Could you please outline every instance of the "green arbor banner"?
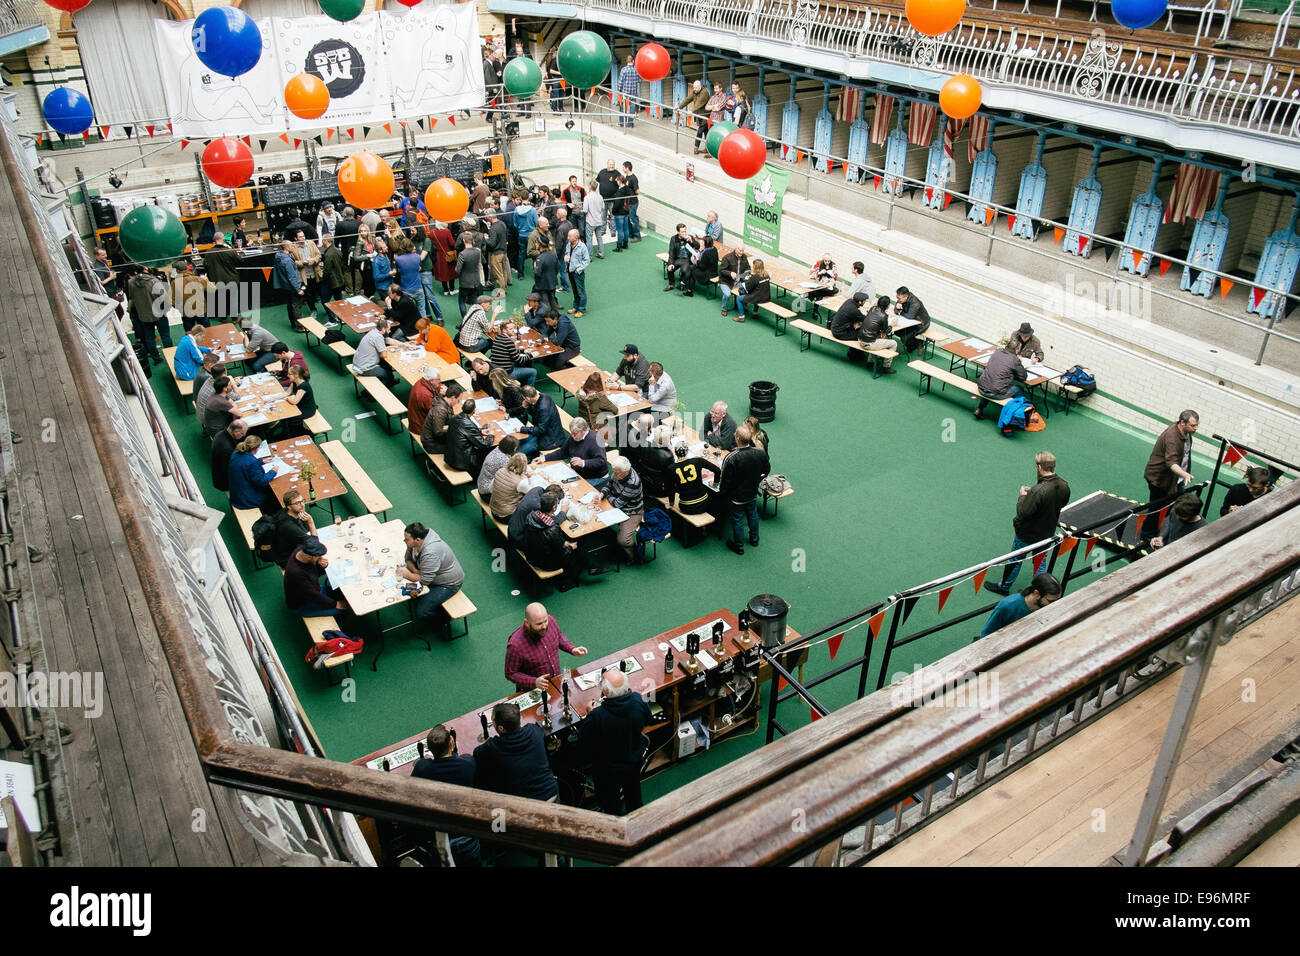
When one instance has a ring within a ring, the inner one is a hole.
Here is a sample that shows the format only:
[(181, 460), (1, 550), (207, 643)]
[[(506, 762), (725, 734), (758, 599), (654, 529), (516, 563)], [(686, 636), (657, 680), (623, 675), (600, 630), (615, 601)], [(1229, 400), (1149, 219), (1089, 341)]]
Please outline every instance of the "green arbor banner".
[(789, 170), (767, 165), (758, 174), (747, 181), (746, 212), (744, 224), (744, 241), (752, 253), (755, 248), (774, 256), (779, 254), (780, 229), (783, 197), (788, 183)]

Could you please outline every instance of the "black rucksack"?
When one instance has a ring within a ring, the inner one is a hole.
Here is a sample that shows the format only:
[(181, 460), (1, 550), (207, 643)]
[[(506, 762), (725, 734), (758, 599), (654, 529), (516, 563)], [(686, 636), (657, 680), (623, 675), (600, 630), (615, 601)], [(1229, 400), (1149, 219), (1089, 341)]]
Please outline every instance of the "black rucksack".
[(271, 516), (263, 515), (253, 524), (252, 531), (255, 556), (267, 563), (273, 563), (272, 559), (278, 523), (277, 516)]

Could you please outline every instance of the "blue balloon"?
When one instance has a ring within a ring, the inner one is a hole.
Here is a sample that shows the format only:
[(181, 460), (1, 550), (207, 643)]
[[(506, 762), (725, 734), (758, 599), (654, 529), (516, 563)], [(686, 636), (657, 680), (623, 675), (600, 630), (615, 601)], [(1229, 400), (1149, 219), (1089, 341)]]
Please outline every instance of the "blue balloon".
[(78, 135), (90, 128), (95, 117), (90, 99), (78, 90), (67, 86), (56, 88), (45, 97), (42, 108), (45, 119), (51, 128), (64, 135)]
[(1161, 19), (1166, 13), (1169, 0), (1112, 0), (1112, 14), (1120, 24), (1132, 30), (1147, 28)]
[(262, 49), (262, 37), (256, 23), (239, 8), (224, 6), (211, 8), (202, 12), (195, 21), (192, 29), (191, 42), (201, 62), (213, 71), (228, 77), (236, 77), (246, 73), (258, 64)]

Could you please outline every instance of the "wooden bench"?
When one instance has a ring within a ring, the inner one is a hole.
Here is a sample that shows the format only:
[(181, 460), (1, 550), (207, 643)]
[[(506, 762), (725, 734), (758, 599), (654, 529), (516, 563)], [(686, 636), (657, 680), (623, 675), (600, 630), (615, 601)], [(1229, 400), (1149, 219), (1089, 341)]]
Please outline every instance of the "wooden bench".
[[(509, 537), (508, 523), (500, 521), (491, 512), (490, 504), (484, 501), (478, 490), (474, 489), (470, 494), (480, 507), (482, 514), (483, 533), (488, 534), (489, 521), (501, 536), (508, 548), (512, 546)], [(516, 548), (512, 548), (520, 559), (536, 578), (541, 583), (563, 575), (561, 570), (543, 570), (535, 567), (528, 562), (522, 550)]]
[(892, 348), (888, 351), (869, 351), (857, 340), (849, 341), (838, 339), (826, 328), (816, 323), (803, 319), (796, 319), (789, 323), (799, 330), (801, 337), (800, 351), (808, 351), (811, 347), (811, 341), (814, 336), (859, 352), (870, 359), (875, 359), (869, 363), (873, 372), (873, 379), (879, 377), (883, 360), (897, 358), (898, 352), (896, 348)]
[(193, 402), (195, 392), (193, 380), (181, 380), (175, 376), (175, 361), (176, 347), (162, 349), (162, 354), (182, 400), (183, 410), (187, 411)]
[(268, 567), (269, 563), (264, 561), (259, 557), (255, 543), (253, 531), (253, 526), (262, 516), (260, 509), (240, 509), (232, 506), (232, 512), (244, 537), (245, 542), (253, 557), (254, 570), (260, 570)]
[(1068, 416), (1071, 405), (1081, 400), (1085, 393), (1083, 389), (1078, 386), (1066, 384), (1058, 381), (1054, 383), (1057, 388), (1061, 406)]
[(686, 528), (693, 528), (700, 532), (700, 539), (704, 537), (707, 528), (716, 522), (716, 518), (710, 513), (691, 514), (682, 512), (679, 508), (679, 496), (674, 494), (671, 501), (665, 498), (654, 498), (663, 508), (678, 519), (682, 528), (681, 540), (684, 548), (690, 548), (690, 537), (686, 532)]
[[(324, 635), (326, 631), (339, 629), (339, 622), (334, 617), (326, 616), (304, 617), (303, 619), (313, 643), (318, 645), (326, 642)], [(340, 655), (336, 654), (325, 660), (323, 666), (327, 671), (343, 665), (346, 676), (351, 676), (351, 664), (356, 654), (349, 653)]]
[(760, 487), (762, 498), (762, 513), (765, 518), (767, 514), (767, 505), (769, 501), (777, 502), (774, 506), (774, 516), (779, 514), (779, 501), (794, 494), (794, 487), (788, 487), (778, 495), (773, 495), (764, 488)]
[(786, 333), (788, 323), (798, 317), (795, 312), (774, 302), (759, 303), (750, 314), (756, 317), (760, 310), (771, 316), (774, 322), (774, 336), (780, 336)]
[(589, 368), (593, 369), (597, 368), (596, 364), (580, 354), (572, 357), (569, 361), (569, 366), (574, 367)]
[(419, 443), (420, 436), (410, 430), (409, 419), (403, 418), (401, 423), (411, 442), (413, 456), (418, 457), (422, 456), (427, 473), (436, 481), (446, 486), (452, 505), (464, 502), (465, 488), (475, 484), (475, 478), (468, 473), (452, 468), (446, 464), (445, 455), (426, 452)]
[[(477, 611), (477, 607), (462, 589), (443, 602), (442, 609), (446, 617), (446, 639), (452, 640), (468, 636), (469, 631), (468, 617)], [(456, 634), (453, 630), (454, 621), (462, 621), (464, 626), (463, 632)]]
[(656, 252), (656, 258), (662, 263), (663, 275), (666, 281), (668, 276), (669, 257), (667, 252)]
[(348, 363), (347, 369), (354, 379), (354, 393), (360, 398), (362, 388), (374, 399), (385, 415), (384, 425), (386, 433), (393, 434), (392, 421), (394, 417), (399, 417), (406, 414), (407, 408), (378, 377), (358, 374), (353, 365)]
[(950, 339), (951, 333), (932, 324), (929, 328), (914, 337), (922, 342), (920, 358), (924, 359), (933, 356), (937, 345)]
[(381, 521), (386, 520), (387, 511), (392, 508), (391, 503), (356, 461), (342, 441), (333, 440), (322, 443), (321, 448), (335, 470), (341, 476), (369, 513), (378, 515)]
[(937, 379), (945, 386), (951, 385), (977, 398), (1002, 407), (1011, 399), (985, 399), (979, 392), (976, 384), (965, 377), (918, 360), (909, 363), (909, 368), (915, 369), (919, 373), (918, 388), (918, 395), (929, 393), (932, 380)]
[(459, 352), (464, 367), (468, 370), (472, 370), (472, 363), (476, 358), (490, 363), (490, 359), (482, 353), (460, 349)]
[[(306, 317), (299, 320), (299, 324), (308, 343), (315, 337), (318, 341), (323, 343), (327, 331), (322, 323), (312, 317)], [(328, 343), (327, 347), (334, 353), (339, 364), (339, 370), (343, 371), (344, 363), (355, 355), (355, 348), (344, 340)]]
[(303, 421), (303, 425), (314, 440), (323, 437), (327, 439), (332, 427), (318, 410), (316, 414)]

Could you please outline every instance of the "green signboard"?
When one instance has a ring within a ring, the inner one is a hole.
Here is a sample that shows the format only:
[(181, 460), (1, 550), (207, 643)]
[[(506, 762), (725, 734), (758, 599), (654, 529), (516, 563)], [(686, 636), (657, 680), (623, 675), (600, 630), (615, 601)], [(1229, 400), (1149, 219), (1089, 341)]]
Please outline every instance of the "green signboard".
[(783, 198), (789, 178), (789, 170), (766, 164), (758, 174), (747, 181), (746, 210), (744, 225), (744, 240), (751, 253), (756, 249), (774, 256), (779, 254), (780, 230)]

